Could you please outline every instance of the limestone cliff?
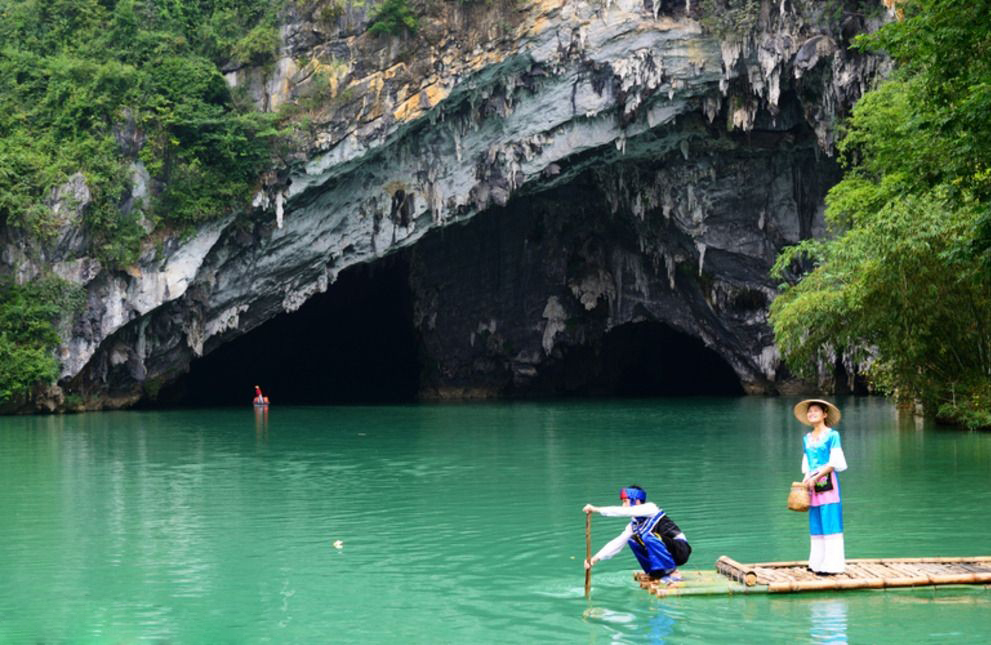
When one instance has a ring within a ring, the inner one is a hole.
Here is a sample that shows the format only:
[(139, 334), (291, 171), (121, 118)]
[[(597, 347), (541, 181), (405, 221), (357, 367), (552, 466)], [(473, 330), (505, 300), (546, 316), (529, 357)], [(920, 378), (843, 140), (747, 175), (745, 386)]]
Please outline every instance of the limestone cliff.
[[(296, 102), (300, 127), (285, 164), (265, 177), (251, 212), (230, 215), (184, 238), (171, 236), (149, 245), (138, 266), (118, 273), (72, 253), (75, 227), (69, 215), (58, 246), (43, 254), (59, 274), (85, 286), (89, 299), (60, 352), (62, 390), (81, 395), (81, 407), (130, 406), (181, 374), (200, 356), (328, 289), (342, 270), (399, 252), (406, 255), (425, 367), (422, 391), (433, 398), (562, 391), (558, 377), (575, 348), (600, 348), (606, 333), (629, 323), (656, 321), (700, 340), (722, 357), (747, 392), (777, 392), (786, 385), (766, 319), (776, 289), (767, 272), (781, 246), (822, 233), (823, 196), (839, 175), (832, 153), (836, 124), (877, 75), (883, 62), (848, 49), (851, 37), (886, 18), (880, 3), (782, 0), (729, 3), (753, 12), (712, 17), (704, 8), (726, 4), (683, 0), (548, 0), (473, 4), (434, 1), (423, 6), (417, 34), (372, 36), (362, 7), (296, 3), (285, 17), (280, 61), (270, 69), (226, 69), (229, 83), (244, 87), (263, 108)], [(8, 235), (4, 259), (29, 272)], [(85, 203), (84, 186), (68, 187), (80, 209)], [(135, 199), (141, 199), (141, 167), (135, 166)], [(443, 237), (434, 232), (461, 224)]]

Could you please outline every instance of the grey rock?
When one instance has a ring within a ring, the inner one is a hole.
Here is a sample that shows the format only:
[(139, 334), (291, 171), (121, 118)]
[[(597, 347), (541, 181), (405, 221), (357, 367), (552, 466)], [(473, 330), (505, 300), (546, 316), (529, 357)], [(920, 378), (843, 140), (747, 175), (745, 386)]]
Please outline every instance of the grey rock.
[(53, 242), (47, 246), (47, 258), (53, 262), (79, 255), (85, 251), (86, 239), (83, 231), (84, 223), (83, 214), (93, 199), (83, 173), (75, 173), (64, 184), (53, 190), (46, 204), (50, 209), (57, 231), (53, 238)]
[[(850, 21), (834, 28), (817, 18), (815, 1), (763, 2), (760, 25), (752, 36), (722, 42), (704, 33), (687, 5), (626, 0), (464, 7), (448, 2), (423, 19), (417, 37), (375, 38), (353, 26), (363, 19), (349, 7), (336, 30), (320, 31), (293, 14), (284, 29), (280, 63), (273, 70), (229, 69), (230, 84), (248, 83), (253, 99), (265, 110), (313, 91), (315, 78), (331, 78), (329, 101), (313, 113), (311, 132), (299, 134), (307, 151), (264, 181), (253, 210), (214, 222), (188, 240), (170, 239), (127, 274), (71, 270), (86, 278), (89, 300), (61, 354), (61, 385), (98, 406), (129, 405), (145, 396), (145, 383), (174, 380), (198, 357), (328, 289), (342, 270), (396, 253), (411, 253), (415, 316), (427, 359), (440, 367), (425, 385), (425, 395), (506, 395), (552, 388), (552, 375), (576, 348), (597, 347), (610, 332), (628, 324), (653, 320), (701, 341), (727, 362), (748, 392), (780, 392), (786, 382), (767, 322), (767, 307), (776, 292), (767, 272), (780, 247), (823, 232), (823, 194), (838, 177), (833, 155), (834, 126), (887, 64), (836, 45), (849, 39)], [(510, 262), (505, 282), (495, 291), (478, 274)], [(450, 236), (465, 247), (445, 250), (431, 233), (458, 224)], [(477, 237), (503, 240), (501, 254), (475, 247)], [(6, 246), (4, 262), (21, 262)], [(533, 227), (538, 220), (543, 231), (537, 244)]]

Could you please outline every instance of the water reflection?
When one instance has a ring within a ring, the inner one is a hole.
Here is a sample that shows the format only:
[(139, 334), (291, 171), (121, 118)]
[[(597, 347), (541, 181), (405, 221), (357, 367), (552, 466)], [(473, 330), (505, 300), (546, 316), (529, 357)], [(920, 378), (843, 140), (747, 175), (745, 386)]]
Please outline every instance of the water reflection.
[(847, 604), (844, 600), (836, 599), (813, 600), (809, 605), (810, 613), (810, 634), (812, 642), (834, 644), (847, 643)]
[(255, 431), (256, 439), (262, 442), (267, 441), (268, 437), (269, 410), (267, 406), (255, 406), (254, 411)]
[[(960, 591), (794, 595), (652, 599), (630, 579), (634, 561), (624, 552), (595, 575), (592, 599), (599, 608), (580, 618), (584, 519), (577, 510), (583, 502), (612, 498), (617, 487), (636, 480), (675, 517), (694, 542), (690, 568), (707, 569), (723, 553), (743, 561), (802, 559), (808, 554), (807, 519), (783, 509), (782, 488), (797, 473), (802, 431), (791, 415), (790, 400), (747, 400), (337, 408), (277, 408), (273, 415), (242, 409), (0, 418), (0, 642), (326, 642), (328, 633), (346, 635), (347, 642), (549, 642), (714, 643), (738, 641), (742, 624), (749, 642), (991, 642), (987, 617), (991, 599), (983, 586), (964, 598)], [(891, 406), (879, 401), (844, 401), (843, 438), (851, 463), (847, 486), (851, 557), (986, 553), (991, 522), (986, 512), (991, 455), (991, 435), (898, 426)], [(592, 525), (594, 542), (614, 536), (623, 523), (603, 521)], [(740, 463), (757, 465), (737, 478)]]
[(664, 606), (658, 605), (655, 611), (649, 620), (648, 639), (649, 643), (661, 644), (666, 643), (673, 632), (676, 624), (674, 617), (670, 615)]
[(676, 625), (675, 612), (669, 607), (662, 605), (652, 606), (647, 616), (647, 620), (643, 622), (644, 614), (636, 611), (624, 611), (598, 607), (587, 608), (583, 613), (583, 618), (587, 621), (604, 625), (610, 633), (609, 640), (614, 643), (624, 643), (629, 642), (632, 635), (637, 633), (637, 641), (661, 645), (668, 642), (675, 630)]

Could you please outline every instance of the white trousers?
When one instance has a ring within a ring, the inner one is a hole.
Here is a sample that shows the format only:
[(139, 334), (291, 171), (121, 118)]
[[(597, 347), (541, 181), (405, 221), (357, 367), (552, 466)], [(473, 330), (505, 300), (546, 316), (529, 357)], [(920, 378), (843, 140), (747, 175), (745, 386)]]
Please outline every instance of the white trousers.
[(816, 572), (823, 573), (843, 573), (845, 569), (845, 554), (843, 533), (821, 536), (810, 536), (810, 543), (809, 568)]

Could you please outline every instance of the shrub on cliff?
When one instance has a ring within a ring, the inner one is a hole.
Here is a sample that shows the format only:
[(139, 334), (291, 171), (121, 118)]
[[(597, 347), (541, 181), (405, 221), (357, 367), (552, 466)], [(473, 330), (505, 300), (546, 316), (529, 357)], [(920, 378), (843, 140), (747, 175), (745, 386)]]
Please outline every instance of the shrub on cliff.
[[(145, 230), (138, 224), (142, 218), (174, 227), (190, 226), (247, 206), (259, 173), (269, 165), (276, 115), (261, 114), (235, 100), (219, 69), (232, 62), (259, 64), (272, 60), (279, 39), (274, 16), (280, 5), (266, 0), (144, 0), (11, 0), (0, 4), (0, 194), (0, 227), (15, 228), (42, 242), (54, 238), (60, 225), (51, 209), (52, 195), (74, 174), (82, 172), (91, 198), (81, 212), (90, 247), (82, 252), (118, 268), (135, 262)], [(34, 383), (58, 377), (53, 352), (58, 340), (52, 281), (44, 280), (18, 286), (7, 284), (0, 289), (0, 403), (24, 395)], [(131, 187), (137, 161), (142, 162), (152, 177), (150, 200), (133, 209), (120, 208)]]
[(61, 342), (55, 327), (59, 320), (74, 313), (82, 303), (82, 291), (57, 278), (47, 277), (36, 281), (29, 285), (16, 285), (9, 282), (0, 283), (0, 406), (26, 395), (35, 383), (52, 381), (58, 376), (58, 365), (52, 352)]
[(378, 35), (397, 35), (405, 31), (415, 33), (418, 28), (418, 20), (409, 6), (407, 0), (385, 0), (376, 9), (372, 16), (372, 22), (368, 32)]
[(836, 236), (829, 241), (807, 241), (783, 252), (775, 266), (776, 275), (787, 279), (801, 257), (813, 261), (812, 269), (785, 287), (772, 306), (772, 319), (778, 344), (790, 365), (800, 373), (811, 374), (832, 348), (869, 352), (871, 376), (878, 386), (907, 400), (921, 401), (927, 413), (972, 427), (991, 426), (991, 415), (985, 407), (991, 375), (991, 274), (988, 260), (991, 219), (991, 61), (987, 55), (991, 43), (991, 1), (960, 3), (947, 0), (916, 0), (899, 3), (905, 19), (886, 26), (875, 35), (861, 38), (860, 46), (884, 48), (898, 64), (892, 77), (864, 96), (854, 109), (839, 148), (846, 167), (844, 179), (829, 192), (827, 218)]
[(135, 0), (11, 0), (0, 13), (0, 144), (0, 223), (41, 235), (52, 226), (43, 198), (74, 173), (82, 171), (94, 198), (84, 214), (94, 245), (90, 253), (111, 264), (122, 265), (134, 261), (137, 252), (136, 215), (118, 208), (131, 183), (131, 164), (138, 154), (150, 171), (156, 189), (146, 216), (180, 226), (222, 215), (247, 203), (258, 174), (268, 163), (275, 116), (259, 114), (237, 105), (218, 68), (232, 59), (255, 63), (271, 59), (276, 39), (274, 5), (264, 0), (241, 0), (142, 2)]

